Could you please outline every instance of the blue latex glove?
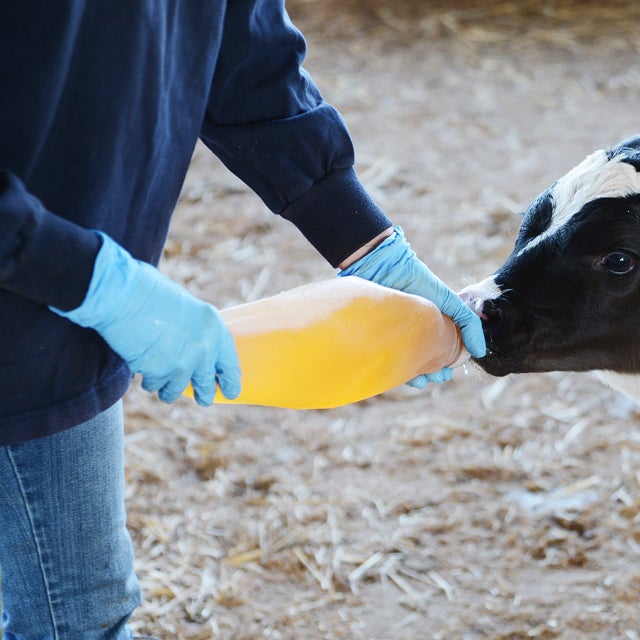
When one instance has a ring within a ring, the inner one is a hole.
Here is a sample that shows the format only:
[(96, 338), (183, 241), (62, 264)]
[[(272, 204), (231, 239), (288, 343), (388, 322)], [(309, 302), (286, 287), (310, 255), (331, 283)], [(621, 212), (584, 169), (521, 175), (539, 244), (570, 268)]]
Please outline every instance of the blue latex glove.
[(225, 396), (230, 399), (237, 397), (241, 388), (239, 363), (233, 339), (218, 311), (212, 306), (193, 296), (149, 264), (137, 260), (107, 235), (99, 233), (104, 241), (97, 256), (90, 285), (83, 303), (76, 309), (66, 312), (51, 308), (56, 313), (81, 326), (94, 328), (117, 354), (121, 355), (133, 373), (141, 373), (143, 377), (142, 387), (149, 392), (158, 391), (159, 398), (166, 402), (175, 402), (191, 381), (196, 402), (205, 407), (213, 402), (217, 382)]
[[(430, 300), (459, 326), (465, 347), (473, 357), (480, 358), (486, 354), (486, 346), (480, 318), (465, 305), (459, 297), (437, 277), (428, 268), (416, 255), (405, 238), (401, 227), (396, 227), (393, 233), (372, 251), (338, 273), (339, 276), (357, 276), (384, 286), (424, 297)], [(451, 368), (444, 368), (438, 372), (422, 375), (408, 382), (412, 386), (424, 388), (428, 382), (440, 382), (450, 380), (452, 373)]]

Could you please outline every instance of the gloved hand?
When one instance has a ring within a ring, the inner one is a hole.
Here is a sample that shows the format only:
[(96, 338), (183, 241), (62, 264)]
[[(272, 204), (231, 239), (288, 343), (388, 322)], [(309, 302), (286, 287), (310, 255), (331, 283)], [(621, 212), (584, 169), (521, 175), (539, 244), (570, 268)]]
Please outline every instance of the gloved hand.
[[(427, 266), (418, 258), (406, 240), (401, 227), (396, 227), (393, 233), (374, 249), (345, 269), (339, 272), (339, 276), (355, 275), (388, 287), (427, 298), (459, 326), (464, 344), (471, 355), (479, 359), (486, 354), (486, 346), (480, 318), (465, 305), (457, 295), (429, 270)], [(419, 376), (408, 382), (412, 386), (423, 389), (428, 382), (439, 382), (449, 380), (452, 374), (451, 368), (444, 368), (440, 371)]]
[(137, 260), (107, 235), (99, 232), (104, 242), (97, 256), (89, 288), (83, 303), (75, 309), (67, 312), (51, 307), (52, 311), (81, 326), (95, 329), (125, 361), (133, 373), (143, 374), (142, 388), (150, 392), (158, 391), (159, 398), (167, 403), (175, 401), (191, 381), (196, 402), (205, 407), (213, 402), (217, 382), (225, 396), (230, 399), (237, 397), (241, 388), (239, 363), (233, 339), (216, 308), (195, 297), (163, 275), (151, 265)]

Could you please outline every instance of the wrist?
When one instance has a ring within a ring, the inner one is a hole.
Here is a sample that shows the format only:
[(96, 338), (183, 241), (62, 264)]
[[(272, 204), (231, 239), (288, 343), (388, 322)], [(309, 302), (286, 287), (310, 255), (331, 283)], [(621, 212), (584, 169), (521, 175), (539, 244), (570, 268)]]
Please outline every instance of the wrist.
[(389, 227), (375, 237), (357, 250), (339, 264), (338, 267), (342, 270), (346, 269), (358, 260), (377, 248), (380, 244), (394, 232), (394, 227)]
[(79, 306), (69, 311), (63, 311), (53, 307), (49, 309), (81, 326), (97, 329), (105, 322), (109, 322), (116, 311), (121, 314), (125, 309), (137, 286), (142, 266), (122, 247), (106, 234), (99, 231), (94, 232), (101, 237), (102, 244), (98, 252), (94, 263), (92, 276), (84, 299)]

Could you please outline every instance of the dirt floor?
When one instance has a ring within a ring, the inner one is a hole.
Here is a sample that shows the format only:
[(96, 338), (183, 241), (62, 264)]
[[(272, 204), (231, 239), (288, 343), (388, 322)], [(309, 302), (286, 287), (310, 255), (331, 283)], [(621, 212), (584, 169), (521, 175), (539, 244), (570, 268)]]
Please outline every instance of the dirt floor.
[[(301, 412), (253, 407), (218, 406), (204, 411), (185, 399), (169, 407), (133, 387), (128, 397), (128, 510), (145, 600), (134, 621), (134, 630), (166, 639), (497, 640), (541, 639), (638, 640), (640, 634), (640, 410), (587, 374), (528, 375), (494, 379), (471, 366), (457, 371), (452, 382), (418, 391), (405, 386), (356, 405), (334, 410)], [(637, 2), (523, 2), (517, 3), (295, 0), (289, 9), (310, 43), (307, 67), (324, 93), (345, 115), (356, 145), (360, 177), (430, 266), (454, 288), (489, 274), (510, 251), (521, 211), (530, 199), (591, 152), (639, 131), (640, 7)], [(176, 216), (162, 268), (176, 280), (220, 307), (269, 295), (335, 273), (288, 223), (267, 212), (263, 204), (206, 152), (198, 148)]]

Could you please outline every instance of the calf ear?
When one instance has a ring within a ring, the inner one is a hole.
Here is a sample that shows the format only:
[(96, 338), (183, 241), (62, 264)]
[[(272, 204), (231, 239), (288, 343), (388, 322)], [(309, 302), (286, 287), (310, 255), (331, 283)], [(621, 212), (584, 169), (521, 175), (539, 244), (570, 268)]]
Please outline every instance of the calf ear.
[(632, 165), (640, 172), (640, 135), (637, 135), (624, 140), (613, 147), (607, 150), (608, 157), (611, 158), (618, 156), (623, 156), (622, 161), (626, 162)]

